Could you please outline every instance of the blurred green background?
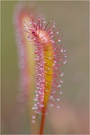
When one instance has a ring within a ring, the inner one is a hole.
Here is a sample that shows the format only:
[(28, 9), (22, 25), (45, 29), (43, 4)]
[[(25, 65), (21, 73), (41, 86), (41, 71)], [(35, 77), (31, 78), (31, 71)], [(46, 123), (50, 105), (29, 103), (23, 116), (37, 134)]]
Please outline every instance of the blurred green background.
[[(51, 19), (56, 22), (57, 26), (60, 26), (61, 30), (61, 33), (64, 37), (64, 46), (67, 51), (67, 58), (68, 62), (63, 68), (65, 74), (63, 78), (64, 82), (63, 87), (62, 85), (63, 94), (61, 98), (61, 108), (58, 112), (55, 107), (49, 110), (49, 114), (46, 119), (45, 128), (44, 133), (51, 133), (51, 134), (55, 133), (62, 134), (66, 133), (67, 134), (72, 133), (81, 134), (85, 134), (89, 132), (89, 88), (89, 63), (88, 65), (89, 54), (88, 52), (89, 48), (88, 43), (89, 45), (89, 13), (88, 2), (82, 1), (66, 1), (46, 2), (25, 2), (29, 5), (43, 15), (46, 20), (47, 21)], [(1, 43), (2, 45), (1, 50), (2, 56), (1, 61), (2, 77), (1, 106), (1, 118), (2, 122), (1, 125), (2, 133), (12, 134), (15, 133), (30, 133), (29, 125), (29, 121), (28, 108), (26, 107), (24, 113), (18, 113), (17, 108), (18, 104), (17, 101), (19, 78), (18, 60), (17, 51), (14, 28), (13, 19), (14, 8), (17, 3), (16, 1), (2, 1), (1, 4)]]

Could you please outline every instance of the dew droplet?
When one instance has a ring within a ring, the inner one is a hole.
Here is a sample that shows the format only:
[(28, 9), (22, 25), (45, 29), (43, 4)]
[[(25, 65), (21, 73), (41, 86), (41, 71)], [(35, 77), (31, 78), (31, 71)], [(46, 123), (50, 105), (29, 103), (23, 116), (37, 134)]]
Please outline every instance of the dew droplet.
[(39, 110), (34, 112), (38, 113), (36, 114), (41, 114), (41, 112)]
[(32, 120), (33, 125), (35, 122), (35, 120)]
[(58, 38), (58, 42), (61, 42), (60, 38), (59, 40)]
[(61, 76), (64, 76), (64, 72), (63, 73), (62, 71)]
[(50, 99), (53, 99), (53, 96), (51, 94)]
[(51, 38), (55, 37), (53, 36), (52, 34)]
[(60, 101), (60, 98), (57, 98), (57, 101)]
[(55, 98), (53, 98), (53, 101), (55, 101)]
[(57, 87), (58, 88), (62, 87), (61, 86), (60, 83)]
[(56, 27), (54, 23), (53, 28), (55, 28)]
[(53, 104), (50, 104), (50, 107), (53, 107)]
[(42, 22), (45, 24), (46, 22), (47, 21)]
[(56, 34), (59, 34), (59, 31), (57, 31)]
[(40, 104), (41, 109), (43, 107), (45, 106), (42, 104)]
[(35, 119), (37, 117), (33, 115), (32, 118)]
[(35, 110), (35, 107), (32, 107), (32, 110)]
[(64, 58), (67, 58), (66, 54), (65, 56), (64, 54)]
[(63, 83), (63, 80), (60, 80), (60, 83)]
[(56, 41), (53, 40), (50, 42), (54, 43)]
[(62, 94), (62, 91), (60, 91), (60, 94)]
[(61, 53), (62, 52), (65, 50), (61, 49)]
[(67, 62), (67, 60), (63, 61), (63, 64), (66, 64)]
[(57, 109), (60, 109), (60, 106), (58, 104)]
[(34, 101), (38, 101), (38, 99), (36, 98), (34, 98)]
[(32, 24), (32, 21), (28, 22), (31, 24)]
[(63, 51), (66, 52), (66, 50)]
[(37, 105), (38, 104), (34, 104), (35, 108)]
[(53, 31), (51, 31), (50, 34), (53, 34)]
[(47, 69), (50, 70), (50, 68)]

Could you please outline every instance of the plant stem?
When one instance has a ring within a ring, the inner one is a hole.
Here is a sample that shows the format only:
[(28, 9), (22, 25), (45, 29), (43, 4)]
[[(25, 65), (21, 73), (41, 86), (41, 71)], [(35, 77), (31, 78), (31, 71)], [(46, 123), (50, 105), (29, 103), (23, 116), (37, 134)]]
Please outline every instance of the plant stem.
[(45, 115), (46, 109), (44, 107), (42, 110), (41, 122), (40, 129), (40, 135), (43, 134), (44, 127), (45, 119)]

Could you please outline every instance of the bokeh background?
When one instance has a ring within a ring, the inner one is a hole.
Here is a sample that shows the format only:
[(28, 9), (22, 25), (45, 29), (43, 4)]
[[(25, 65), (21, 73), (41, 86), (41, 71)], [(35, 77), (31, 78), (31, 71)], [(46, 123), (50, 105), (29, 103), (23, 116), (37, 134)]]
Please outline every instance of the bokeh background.
[[(64, 83), (62, 86), (63, 94), (61, 97), (61, 101), (60, 103), (61, 107), (59, 111), (57, 111), (56, 106), (49, 110), (49, 114), (46, 119), (44, 133), (50, 134), (70, 134), (68, 133), (75, 134), (88, 134), (89, 130), (89, 74), (89, 63), (88, 65), (89, 54), (88, 52), (89, 48), (88, 44), (89, 40), (89, 5), (87, 1), (57, 1), (53, 2), (47, 1), (48, 2), (42, 1), (44, 2), (23, 2), (23, 3), (31, 6), (40, 13), (42, 13), (44, 17), (47, 21), (51, 19), (56, 22), (57, 26), (60, 26), (61, 30), (61, 33), (64, 37), (64, 46), (67, 51), (67, 58), (68, 62), (63, 68), (65, 74), (63, 78)], [(23, 134), (30, 133), (29, 118), (28, 112), (28, 108), (26, 107), (24, 113), (18, 113), (17, 108), (18, 105), (17, 100), (18, 91), (19, 77), (18, 60), (17, 51), (13, 21), (14, 6), (19, 2), (15, 1), (2, 1), (1, 4), (1, 42), (2, 46), (1, 51), (2, 55), (1, 62), (2, 74), (2, 78), (1, 105), (1, 126), (2, 134), (10, 134), (19, 133)]]

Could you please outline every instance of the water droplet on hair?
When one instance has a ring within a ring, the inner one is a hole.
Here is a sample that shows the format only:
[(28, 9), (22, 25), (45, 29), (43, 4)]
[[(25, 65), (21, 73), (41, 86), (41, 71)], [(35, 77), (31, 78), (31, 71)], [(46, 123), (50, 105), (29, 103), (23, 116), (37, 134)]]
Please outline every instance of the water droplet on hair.
[(63, 83), (63, 80), (60, 80), (60, 83)]
[(60, 109), (60, 106), (57, 106), (57, 109)]
[(61, 76), (64, 76), (64, 72), (63, 73), (62, 71)]
[(46, 22), (47, 21), (42, 22), (45, 24)]
[(34, 107), (37, 107), (37, 104), (34, 104)]
[(53, 31), (51, 31), (50, 34), (53, 34)]
[(32, 110), (35, 110), (35, 107), (32, 107)]
[(28, 22), (31, 24), (32, 24), (32, 21)]
[(36, 98), (34, 98), (34, 101), (38, 101), (38, 99)]
[(60, 83), (57, 87), (58, 88), (62, 87), (61, 86)]
[(53, 104), (50, 104), (50, 107), (53, 107)]
[(35, 120), (32, 120), (33, 125), (35, 122)]
[(65, 50), (61, 49), (61, 53), (62, 52)]
[(62, 94), (62, 91), (60, 91), (60, 94)]
[(59, 31), (57, 31), (56, 34), (59, 34)]
[(58, 42), (61, 42), (60, 38), (59, 40), (58, 38)]
[(53, 96), (51, 94), (50, 99), (53, 99)]
[(63, 61), (63, 64), (66, 64), (67, 62), (67, 60)]
[(53, 26), (54, 29), (56, 27), (54, 23)]
[(43, 107), (45, 106), (42, 104), (40, 104), (41, 109)]
[(64, 55), (65, 58), (68, 58), (66, 57), (68, 56)]
[(60, 101), (60, 98), (57, 98), (57, 101)]
[(66, 50), (63, 51), (66, 52)]
[(50, 68), (47, 69), (50, 70)]
[(32, 118), (35, 119), (37, 117), (33, 115)]

